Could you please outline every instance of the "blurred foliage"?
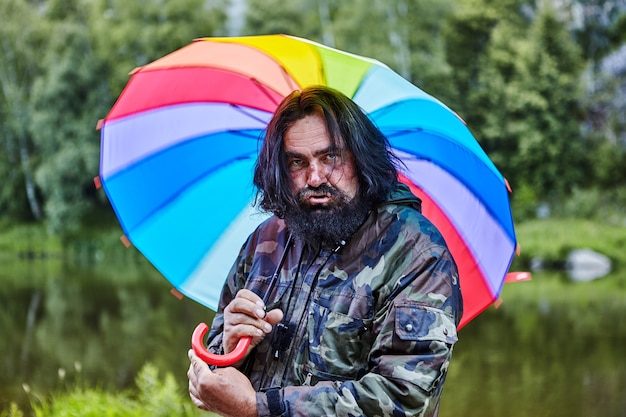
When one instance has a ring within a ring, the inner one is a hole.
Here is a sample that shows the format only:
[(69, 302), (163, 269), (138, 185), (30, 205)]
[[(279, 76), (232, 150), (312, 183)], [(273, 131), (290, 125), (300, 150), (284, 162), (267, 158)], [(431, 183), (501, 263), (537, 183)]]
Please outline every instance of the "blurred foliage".
[[(133, 416), (138, 415), (196, 415), (184, 391), (185, 352), (190, 330), (207, 310), (191, 302), (186, 304), (172, 298), (163, 279), (150, 271), (145, 264), (112, 263), (106, 254), (95, 267), (83, 274), (51, 260), (23, 262), (15, 266), (3, 262), (3, 290), (0, 294), (0, 328), (7, 341), (24, 341), (4, 344), (1, 377), (18, 381), (16, 390), (8, 393), (13, 402), (26, 395), (37, 409), (36, 416), (89, 415)], [(626, 292), (625, 259), (626, 230), (591, 221), (547, 219), (522, 223), (517, 229), (523, 261), (535, 256), (548, 260), (560, 260), (572, 247), (590, 247), (608, 255), (621, 269), (600, 280), (586, 283), (570, 283), (560, 272), (533, 273), (533, 281), (505, 284), (502, 296), (504, 302), (498, 310), (491, 308), (461, 331), (461, 340), (455, 348), (455, 359), (445, 387), (442, 409), (456, 410), (445, 414), (478, 416), (501, 415), (540, 415), (545, 392), (549, 391), (554, 403), (569, 410), (554, 415), (592, 415), (577, 408), (595, 401), (605, 415), (613, 415), (607, 409), (624, 410), (618, 406), (598, 403), (602, 399), (623, 402), (624, 370), (620, 357), (626, 325), (623, 320)], [(38, 324), (27, 338), (26, 310), (23, 306), (33, 305), (38, 293), (42, 293), (40, 306), (36, 314)], [(26, 415), (27, 405), (13, 405), (0, 412), (2, 417)], [(158, 377), (155, 368), (176, 372), (176, 388), (170, 376)], [(513, 408), (525, 403), (523, 412), (511, 412), (511, 398), (515, 398)], [(21, 226), (13, 237), (19, 239), (27, 233)], [(46, 232), (30, 230), (34, 240)], [(609, 333), (599, 321), (613, 324)], [(571, 383), (584, 377), (589, 384)], [(140, 367), (148, 359), (155, 367)], [(105, 239), (115, 241), (115, 235)]]
[[(109, 209), (103, 192), (94, 190), (92, 179), (98, 174), (99, 144), (96, 121), (104, 117), (127, 82), (129, 72), (183, 46), (197, 37), (283, 33), (309, 38), (334, 47), (381, 60), (421, 88), (445, 102), (464, 119), (485, 150), (511, 184), (515, 219), (521, 221), (534, 218), (538, 208), (548, 204), (553, 214), (589, 216), (595, 203), (612, 201), (612, 213), (624, 212), (623, 198), (611, 199), (624, 194), (626, 179), (626, 104), (623, 99), (626, 77), (621, 50), (625, 48), (626, 0), (398, 0), (353, 0), (345, 3), (328, 0), (243, 0), (180, 0), (175, 2), (110, 0), (0, 0), (0, 15), (6, 17), (0, 27), (0, 172), (0, 222), (33, 221), (45, 224), (51, 233), (74, 236), (102, 219), (93, 215)], [(232, 3), (244, 4), (241, 15), (230, 15)]]
[[(136, 389), (114, 393), (95, 388), (86, 389), (77, 387), (67, 392), (53, 396), (50, 400), (33, 403), (34, 417), (59, 417), (72, 416), (95, 417), (105, 416), (114, 417), (166, 417), (175, 416), (190, 417), (204, 415), (210, 415), (194, 408), (180, 390), (172, 375), (168, 373), (160, 379), (158, 370), (154, 365), (147, 363), (139, 372), (135, 381)], [(19, 410), (13, 409), (6, 417), (18, 416)]]

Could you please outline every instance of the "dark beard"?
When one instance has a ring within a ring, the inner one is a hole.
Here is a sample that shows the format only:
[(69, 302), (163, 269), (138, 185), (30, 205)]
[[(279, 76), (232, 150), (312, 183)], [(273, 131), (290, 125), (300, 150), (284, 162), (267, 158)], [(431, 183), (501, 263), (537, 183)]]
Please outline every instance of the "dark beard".
[(311, 243), (317, 243), (327, 246), (335, 245), (340, 242), (348, 240), (362, 224), (370, 208), (369, 204), (365, 204), (358, 195), (351, 199), (344, 193), (328, 185), (321, 185), (313, 190), (329, 194), (334, 198), (332, 204), (311, 206), (306, 202), (305, 193), (314, 191), (310, 188), (299, 191), (297, 198), (299, 202), (299, 206), (287, 208), (284, 217), (287, 227), (296, 238)]

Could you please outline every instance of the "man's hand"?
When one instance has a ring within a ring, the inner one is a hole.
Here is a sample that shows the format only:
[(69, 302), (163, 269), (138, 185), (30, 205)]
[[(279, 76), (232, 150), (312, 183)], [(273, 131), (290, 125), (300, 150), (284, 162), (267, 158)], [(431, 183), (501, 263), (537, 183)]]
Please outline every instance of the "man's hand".
[(239, 340), (244, 336), (250, 336), (253, 338), (248, 352), (262, 341), (266, 334), (270, 333), (273, 326), (280, 322), (283, 317), (283, 312), (277, 308), (266, 313), (264, 304), (260, 297), (251, 291), (244, 289), (238, 292), (236, 296), (228, 305), (224, 310), (224, 324), (223, 343), (224, 353), (229, 353), (234, 350)]
[(221, 368), (211, 371), (208, 365), (198, 358), (190, 348), (188, 355), (191, 363), (187, 374), (189, 381), (189, 394), (194, 405), (203, 410), (214, 412), (226, 417), (257, 417), (256, 393), (247, 377), (233, 367)]

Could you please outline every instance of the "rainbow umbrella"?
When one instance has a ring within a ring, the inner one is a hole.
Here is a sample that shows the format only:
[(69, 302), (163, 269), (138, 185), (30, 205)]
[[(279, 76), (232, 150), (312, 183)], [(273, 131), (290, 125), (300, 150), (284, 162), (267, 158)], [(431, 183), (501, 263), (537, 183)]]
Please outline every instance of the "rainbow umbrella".
[(459, 117), (442, 103), (415, 86), (378, 61), (336, 50), (304, 39), (282, 35), (200, 39), (133, 72), (130, 81), (101, 125), (101, 153), (100, 180), (127, 237), (179, 292), (215, 310), (223, 283), (245, 237), (266, 217), (253, 208), (252, 172), (263, 131), (282, 98), (294, 90), (310, 85), (325, 85), (341, 91), (363, 108), (389, 139), (396, 153), (406, 163), (400, 177), (423, 202), (423, 212), (442, 232), (458, 265), (465, 308), (460, 328), (497, 300), (516, 249), (516, 241), (506, 182)]

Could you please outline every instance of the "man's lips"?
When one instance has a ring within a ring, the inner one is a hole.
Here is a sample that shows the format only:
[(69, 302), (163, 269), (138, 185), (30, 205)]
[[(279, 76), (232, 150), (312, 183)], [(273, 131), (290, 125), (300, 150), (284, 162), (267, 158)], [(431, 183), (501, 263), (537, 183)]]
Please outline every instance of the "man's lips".
[(300, 197), (300, 201), (309, 206), (325, 206), (332, 203), (333, 199), (333, 193), (325, 191), (319, 190), (307, 190), (302, 192)]
[(331, 199), (330, 195), (324, 194), (314, 194), (312, 195), (308, 195), (306, 198), (309, 203), (309, 204), (314, 205), (325, 204), (331, 201)]

